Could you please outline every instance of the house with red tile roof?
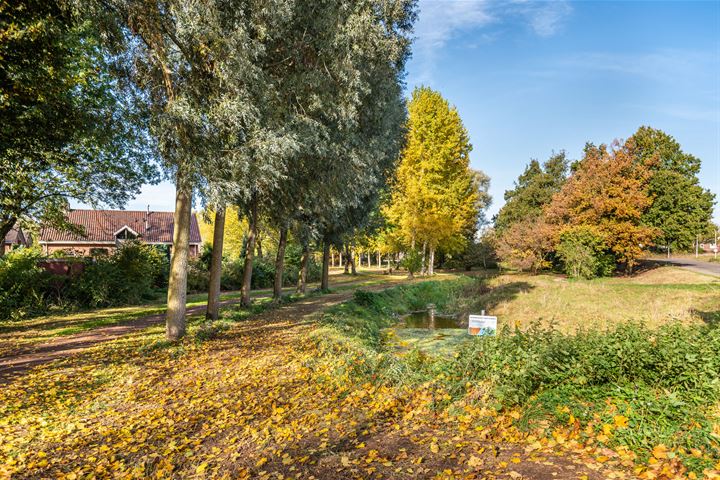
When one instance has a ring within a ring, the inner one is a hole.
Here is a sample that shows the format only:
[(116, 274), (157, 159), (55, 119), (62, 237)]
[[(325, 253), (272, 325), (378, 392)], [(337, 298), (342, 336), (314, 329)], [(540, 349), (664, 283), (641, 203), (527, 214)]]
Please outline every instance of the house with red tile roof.
[[(62, 251), (70, 255), (85, 256), (97, 253), (109, 253), (124, 241), (136, 240), (153, 245), (165, 245), (172, 248), (174, 224), (173, 212), (142, 211), (73, 209), (67, 212), (67, 220), (78, 227), (82, 233), (71, 232), (49, 227), (42, 228), (37, 242), (45, 254)], [(197, 219), (193, 212), (190, 227), (190, 256), (198, 256), (202, 242)]]
[(16, 225), (7, 234), (3, 240), (2, 245), (0, 245), (0, 256), (7, 252), (19, 246), (28, 246), (30, 243), (30, 239), (28, 238), (20, 227)]

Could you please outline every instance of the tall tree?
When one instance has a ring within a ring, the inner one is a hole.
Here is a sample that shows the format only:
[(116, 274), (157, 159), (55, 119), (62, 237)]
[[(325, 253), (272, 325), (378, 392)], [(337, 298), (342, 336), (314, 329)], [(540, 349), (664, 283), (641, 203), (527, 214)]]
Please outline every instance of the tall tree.
[(210, 269), (210, 273), (206, 314), (207, 320), (217, 320), (219, 317), (219, 310), (221, 283), (222, 265), (223, 250), (225, 227), (225, 217), (226, 211), (224, 206), (219, 206), (215, 212), (212, 249), (212, 255)]
[[(175, 181), (176, 191), (174, 234), (166, 318), (166, 335), (171, 340), (177, 340), (185, 334), (185, 324), (189, 227), (193, 190), (201, 183), (204, 161), (217, 155), (229, 155), (218, 147), (228, 148), (240, 163), (245, 158), (236, 151), (245, 144), (244, 132), (257, 117), (254, 103), (242, 100), (253, 97), (247, 90), (249, 84), (258, 89), (264, 87), (257, 80), (256, 69), (250, 61), (260, 48), (253, 35), (262, 35), (244, 27), (254, 11), (246, 2), (204, 2), (124, 0), (99, 0), (94, 11), (86, 5), (82, 13), (92, 16), (105, 29), (105, 35), (124, 56), (132, 82), (143, 90), (150, 110), (150, 128), (159, 145), (159, 150), (165, 167)], [(257, 14), (276, 13), (272, 7)]]
[(537, 160), (533, 159), (518, 178), (513, 189), (505, 192), (505, 203), (494, 219), (496, 231), (499, 235), (514, 223), (540, 215), (544, 207), (550, 203), (554, 194), (560, 190), (567, 178), (568, 164), (564, 150), (559, 153), (554, 154), (542, 165)]
[(423, 257), (427, 249), (429, 273), (433, 273), (434, 253), (440, 245), (447, 251), (460, 250), (466, 241), (465, 233), (476, 225), (480, 212), (479, 177), (469, 167), (469, 153), (471, 149), (467, 133), (457, 111), (437, 92), (425, 87), (414, 89), (408, 105), (409, 114), (407, 143), (398, 167), (391, 202), (386, 211), (391, 221), (399, 227), (405, 240), (410, 246), (423, 245)]
[(701, 160), (682, 151), (681, 146), (673, 137), (660, 130), (642, 126), (628, 141), (634, 144), (633, 151), (639, 163), (656, 157), (648, 187), (648, 194), (653, 201), (643, 216), (643, 223), (659, 229), (658, 243), (666, 246), (669, 255), (671, 250), (687, 250), (691, 248), (697, 235), (708, 229), (711, 221), (715, 199), (713, 194), (699, 185), (698, 175), (701, 165)]
[[(240, 258), (243, 248), (243, 240), (247, 232), (248, 228), (247, 220), (239, 214), (238, 208), (232, 205), (225, 206), (225, 224), (223, 238), (223, 249), (224, 255), (231, 259), (236, 259)], [(199, 229), (204, 242), (213, 244), (215, 228), (215, 218), (217, 213), (215, 208), (210, 206), (199, 213)]]
[(615, 257), (617, 262), (623, 264), (627, 273), (631, 273), (644, 249), (651, 244), (657, 233), (657, 229), (642, 224), (642, 218), (652, 201), (646, 192), (657, 157), (648, 158), (640, 162), (636, 161), (636, 154), (633, 141), (622, 145), (617, 143), (610, 149), (587, 146), (584, 158), (573, 166), (574, 172), (546, 209), (548, 221), (559, 227), (585, 225), (595, 227), (606, 235), (605, 242)]
[(31, 219), (68, 228), (64, 213), (70, 197), (89, 204), (120, 207), (145, 183), (151, 183), (158, 177), (150, 162), (152, 149), (144, 133), (147, 123), (137, 89), (111, 75), (119, 66), (114, 56), (100, 43), (100, 34), (92, 22), (76, 19), (56, 1), (27, 0), (0, 3), (0, 155), (0, 240), (20, 219)]
[(314, 144), (316, 164), (311, 198), (307, 198), (304, 207), (315, 223), (319, 237), (323, 242), (323, 274), (321, 286), (327, 289), (330, 245), (340, 248), (344, 238), (365, 223), (390, 175), (403, 143), (403, 128), (406, 112), (402, 96), (402, 79), (410, 45), (410, 30), (415, 17), (415, 2), (411, 0), (366, 0), (343, 5), (344, 19), (341, 23), (340, 51), (335, 51), (328, 60), (329, 71), (334, 73), (326, 91), (334, 108), (320, 117), (319, 141)]

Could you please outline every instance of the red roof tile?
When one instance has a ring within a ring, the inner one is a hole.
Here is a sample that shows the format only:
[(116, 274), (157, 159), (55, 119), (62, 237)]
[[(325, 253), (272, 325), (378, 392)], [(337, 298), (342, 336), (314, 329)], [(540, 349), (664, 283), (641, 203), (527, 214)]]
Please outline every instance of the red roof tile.
[[(144, 242), (153, 243), (172, 243), (173, 227), (173, 212), (152, 212), (140, 211), (108, 210), (93, 210), (77, 209), (69, 211), (67, 217), (70, 222), (83, 228), (85, 232), (82, 236), (48, 227), (42, 229), (39, 240), (41, 242), (114, 242), (116, 232), (127, 226), (139, 235)], [(192, 213), (190, 228), (190, 243), (202, 243), (196, 216)], [(148, 218), (147, 229), (145, 222)]]

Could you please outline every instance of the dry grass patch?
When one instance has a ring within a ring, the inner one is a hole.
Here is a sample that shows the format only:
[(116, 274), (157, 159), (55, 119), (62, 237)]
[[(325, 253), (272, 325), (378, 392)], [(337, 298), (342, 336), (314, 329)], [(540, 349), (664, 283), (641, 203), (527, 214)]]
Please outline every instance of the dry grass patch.
[(551, 326), (565, 332), (573, 332), (579, 329), (603, 329), (619, 323), (630, 322), (642, 322), (653, 328), (668, 323), (678, 322), (686, 324), (716, 321), (720, 311), (720, 281), (712, 277), (673, 267), (661, 267), (629, 278), (623, 277), (588, 280), (571, 280), (559, 275), (503, 274), (489, 280), (486, 286), (480, 286), (463, 301), (462, 310), (475, 313), (484, 308), (489, 314), (497, 315), (501, 324), (526, 328), (537, 323), (546, 326)]

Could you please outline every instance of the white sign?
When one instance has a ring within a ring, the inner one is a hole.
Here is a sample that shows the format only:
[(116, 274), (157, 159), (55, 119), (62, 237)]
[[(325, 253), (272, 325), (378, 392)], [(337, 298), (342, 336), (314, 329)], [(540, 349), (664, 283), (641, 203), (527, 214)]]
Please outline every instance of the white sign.
[(469, 315), (468, 333), (471, 335), (495, 335), (497, 328), (497, 316), (475, 315)]

